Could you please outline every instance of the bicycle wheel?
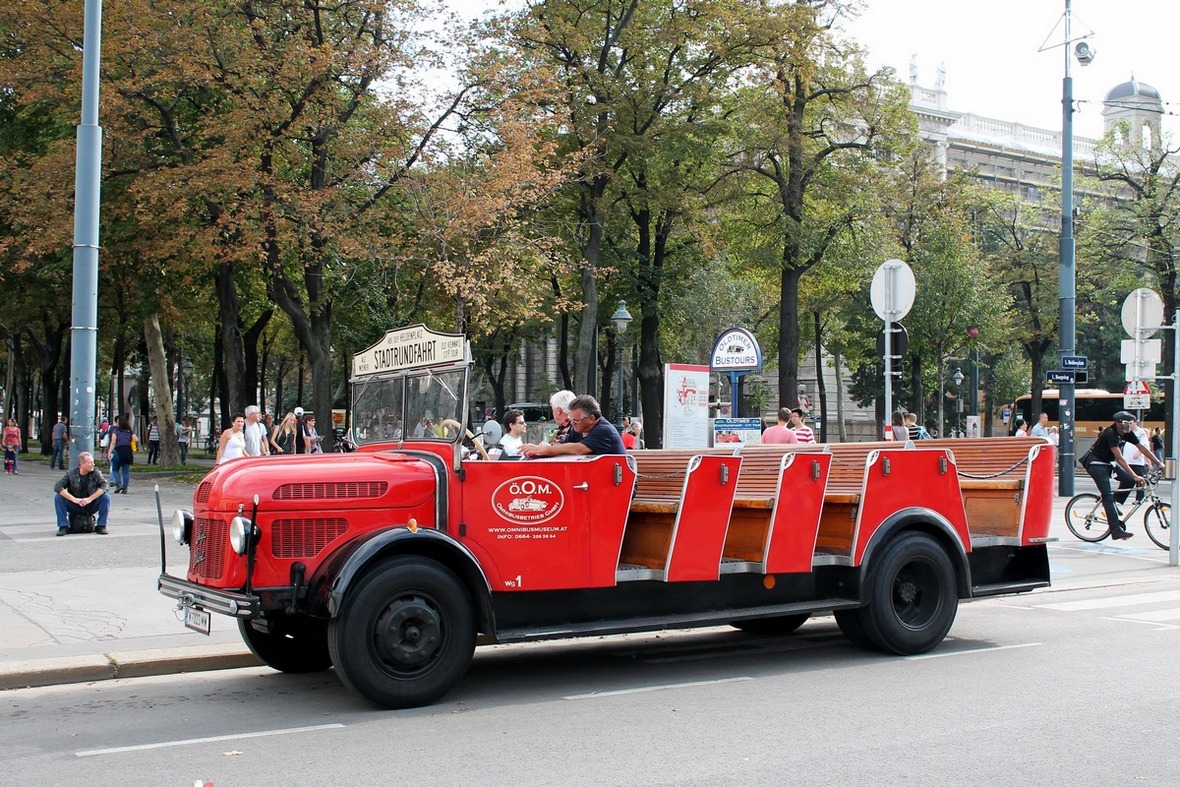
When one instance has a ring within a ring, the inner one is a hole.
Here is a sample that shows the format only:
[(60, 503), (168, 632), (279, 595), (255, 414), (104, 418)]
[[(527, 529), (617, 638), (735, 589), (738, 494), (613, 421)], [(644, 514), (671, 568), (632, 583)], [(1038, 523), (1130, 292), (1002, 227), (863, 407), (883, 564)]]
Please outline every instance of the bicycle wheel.
[(1065, 517), (1067, 525), (1072, 533), (1079, 539), (1089, 542), (1097, 542), (1109, 536), (1109, 525), (1099, 496), (1091, 493), (1082, 493), (1073, 497), (1066, 506)]
[(1166, 503), (1156, 503), (1148, 507), (1144, 515), (1143, 521), (1146, 532), (1151, 540), (1162, 549), (1168, 550), (1170, 546), (1170, 505)]

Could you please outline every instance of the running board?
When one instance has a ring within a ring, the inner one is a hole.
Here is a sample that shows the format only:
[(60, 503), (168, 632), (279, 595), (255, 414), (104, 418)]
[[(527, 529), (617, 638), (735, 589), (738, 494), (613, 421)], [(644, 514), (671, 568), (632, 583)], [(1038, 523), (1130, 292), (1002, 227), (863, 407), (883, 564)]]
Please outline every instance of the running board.
[(843, 598), (826, 598), (812, 601), (685, 614), (647, 617), (623, 620), (597, 621), (534, 628), (528, 627), (506, 629), (496, 632), (495, 643), (519, 642), (560, 638), (631, 633), (677, 629), (698, 628), (728, 624), (735, 621), (775, 617), (806, 613), (827, 613), (839, 610), (860, 608), (861, 604), (858, 600)]
[(1027, 581), (1025, 582), (1018, 582), (1000, 583), (977, 586), (973, 587), (971, 598), (979, 598), (1000, 595), (1027, 592), (1036, 589), (1051, 586), (1049, 581)]

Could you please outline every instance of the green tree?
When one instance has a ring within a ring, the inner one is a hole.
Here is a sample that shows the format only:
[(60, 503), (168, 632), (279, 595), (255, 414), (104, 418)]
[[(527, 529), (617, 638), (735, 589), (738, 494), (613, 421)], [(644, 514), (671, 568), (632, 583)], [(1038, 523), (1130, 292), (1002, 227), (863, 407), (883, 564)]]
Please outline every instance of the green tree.
[(794, 404), (800, 349), (799, 289), (802, 279), (830, 253), (834, 244), (866, 219), (866, 201), (857, 199), (857, 192), (838, 188), (843, 171), (868, 168), (893, 156), (892, 147), (913, 145), (914, 121), (905, 109), (909, 91), (893, 81), (889, 70), (866, 74), (857, 49), (834, 38), (831, 23), (849, 9), (845, 3), (821, 0), (765, 6), (754, 68), (743, 88), (735, 126), (742, 135), (734, 141), (733, 168), (748, 174), (745, 189), (757, 202), (763, 224), (774, 228), (778, 244), (777, 265), (779, 281), (778, 380), (780, 404)]

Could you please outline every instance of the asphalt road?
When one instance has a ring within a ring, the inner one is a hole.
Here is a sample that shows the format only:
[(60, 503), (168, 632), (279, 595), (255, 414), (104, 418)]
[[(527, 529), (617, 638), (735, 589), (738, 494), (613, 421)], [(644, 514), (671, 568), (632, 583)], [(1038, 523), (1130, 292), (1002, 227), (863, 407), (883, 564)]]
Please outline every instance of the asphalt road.
[(1071, 542), (1053, 546), (1054, 570), (1069, 576), (1084, 562), (1103, 564), (1082, 586), (1063, 580), (1057, 589), (963, 604), (949, 640), (927, 657), (896, 658), (856, 649), (843, 639), (831, 618), (818, 618), (787, 638), (757, 638), (728, 628), (481, 649), (461, 687), (433, 707), (397, 712), (375, 711), (344, 689), (332, 673), (292, 677), (261, 668), (11, 691), (0, 694), (0, 770), (10, 784), (187, 785), (199, 779), (218, 785), (350, 784), (685, 785), (813, 784), (818, 785), (1172, 785), (1180, 771), (1180, 754), (1172, 744), (1180, 677), (1172, 665), (1180, 644), (1180, 574), (1162, 564), (1163, 552), (1129, 552)]

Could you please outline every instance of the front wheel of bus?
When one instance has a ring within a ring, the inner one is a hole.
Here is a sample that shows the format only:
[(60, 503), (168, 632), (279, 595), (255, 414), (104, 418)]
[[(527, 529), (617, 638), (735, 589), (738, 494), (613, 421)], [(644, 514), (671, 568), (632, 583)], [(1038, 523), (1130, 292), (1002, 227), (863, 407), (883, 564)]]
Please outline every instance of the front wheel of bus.
[(406, 708), (430, 704), (443, 696), (461, 680), (473, 657), (476, 633), (473, 605), (466, 588), (451, 571), (437, 562), (417, 557), (401, 556), (378, 566), (349, 591), (337, 616), (330, 622), (328, 638), (332, 661), (344, 684), (379, 707)]
[(891, 541), (870, 567), (867, 589), (868, 594), (866, 606), (858, 610), (866, 638), (880, 650), (901, 655), (912, 655), (928, 651), (943, 641), (956, 616), (958, 600), (955, 587), (955, 570), (944, 548), (930, 536), (916, 532), (906, 532)]

